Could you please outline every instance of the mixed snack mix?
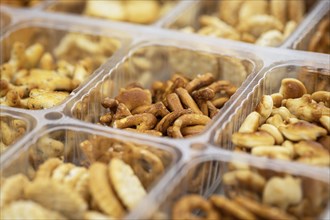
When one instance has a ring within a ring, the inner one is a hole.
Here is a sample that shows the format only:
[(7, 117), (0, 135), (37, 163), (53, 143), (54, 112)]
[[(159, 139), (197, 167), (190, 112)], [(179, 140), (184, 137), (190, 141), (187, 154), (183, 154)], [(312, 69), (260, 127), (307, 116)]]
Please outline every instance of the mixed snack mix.
[(114, 219), (289, 220), (330, 220), (330, 3), (323, 0), (59, 0), (0, 0), (0, 219), (7, 220), (57, 219), (104, 220)]

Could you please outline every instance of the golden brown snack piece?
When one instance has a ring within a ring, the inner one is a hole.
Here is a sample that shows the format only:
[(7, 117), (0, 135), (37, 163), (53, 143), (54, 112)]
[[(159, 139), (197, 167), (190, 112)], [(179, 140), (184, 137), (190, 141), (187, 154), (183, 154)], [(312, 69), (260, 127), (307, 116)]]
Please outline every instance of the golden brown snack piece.
[(29, 183), (29, 181), (26, 176), (25, 176), (21, 174), (17, 174), (6, 179), (4, 183), (1, 185), (0, 198), (0, 205), (1, 209), (7, 205), (17, 200), (23, 199), (24, 192), (25, 186), (26, 188)]
[(286, 78), (281, 81), (281, 86), (279, 92), (280, 93), (282, 94), (284, 99), (293, 98), (299, 98), (303, 96), (303, 95), (307, 93), (307, 91), (303, 83), (300, 81), (296, 79), (292, 78)]
[(249, 198), (241, 196), (237, 196), (239, 197), (234, 198), (235, 203), (236, 202), (259, 217), (269, 219), (284, 219), (293, 220), (296, 218), (295, 217), (284, 212), (278, 209), (273, 208), (269, 206), (260, 204)]
[(226, 213), (228, 213), (238, 219), (246, 219), (253, 220), (257, 219), (255, 215), (245, 208), (241, 206), (237, 203), (234, 201), (229, 200), (222, 196), (218, 196), (214, 195), (210, 197), (210, 200), (215, 207)]
[(275, 141), (274, 137), (267, 132), (263, 131), (257, 131), (259, 132), (247, 133), (234, 133), (232, 136), (232, 140), (235, 145), (244, 147), (251, 148), (259, 146), (272, 145), (276, 142)]
[(318, 137), (323, 136), (327, 134), (327, 131), (323, 128), (313, 124), (307, 122), (302, 121), (292, 124), (290, 124), (284, 127), (280, 127), (279, 129), (284, 136), (288, 139), (292, 141), (309, 140), (316, 140)]
[(107, 166), (101, 163), (96, 162), (90, 166), (90, 175), (89, 188), (92, 196), (100, 209), (105, 213), (110, 216), (117, 218), (123, 216), (124, 212), (124, 209), (116, 195), (110, 183), (109, 178), (107, 174)]
[[(176, 202), (173, 208), (172, 213), (172, 218), (174, 219), (218, 219), (220, 218), (219, 214), (215, 211), (210, 202), (198, 195), (188, 195), (184, 197), (183, 197)], [(203, 218), (203, 217), (196, 216), (194, 213), (193, 214), (194, 210), (202, 210), (205, 215), (207, 215)]]
[(2, 209), (0, 213), (0, 215), (1, 219), (5, 220), (22, 219), (52, 219), (63, 220), (68, 219), (59, 213), (46, 208), (32, 201), (16, 201)]
[(141, 200), (146, 194), (146, 192), (143, 187), (141, 183), (135, 174), (130, 166), (126, 164), (121, 160), (115, 158), (110, 161), (109, 166), (109, 174), (112, 185), (123, 204), (131, 211)]
[(59, 184), (54, 181), (45, 179), (38, 179), (26, 187), (25, 193), (25, 198), (30, 199), (40, 204), (45, 207), (56, 211), (71, 219), (81, 219), (83, 215), (87, 208), (87, 204), (80, 196), (77, 192), (71, 190), (68, 186)]

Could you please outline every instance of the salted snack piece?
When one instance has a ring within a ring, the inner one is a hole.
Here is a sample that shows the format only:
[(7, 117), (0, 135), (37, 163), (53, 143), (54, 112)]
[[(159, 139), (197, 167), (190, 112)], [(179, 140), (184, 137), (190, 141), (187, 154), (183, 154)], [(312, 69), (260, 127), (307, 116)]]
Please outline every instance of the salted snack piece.
[[(211, 203), (201, 196), (199, 195), (188, 195), (184, 197), (183, 197), (176, 202), (174, 208), (173, 206), (172, 214), (172, 218), (175, 219), (218, 219), (220, 218), (219, 214), (215, 211)], [(200, 217), (195, 215), (194, 212), (196, 210), (201, 210), (206, 214), (205, 218)]]
[(141, 200), (146, 194), (146, 192), (141, 183), (135, 174), (130, 166), (126, 164), (121, 160), (115, 158), (110, 161), (109, 166), (109, 174), (111, 182), (114, 188), (124, 205), (131, 211)]
[(0, 116), (0, 154), (17, 141), (25, 133), (27, 129), (27, 125), (26, 122), (20, 119), (16, 119), (11, 117), (5, 116)]
[(157, 136), (169, 136), (175, 138), (181, 138), (193, 136), (203, 132), (206, 126), (225, 104), (236, 91), (236, 87), (230, 82), (226, 80), (216, 80), (214, 74), (207, 72), (206, 73), (197, 75), (194, 79), (190, 79), (180, 74), (173, 74), (169, 80), (163, 82), (157, 81), (153, 83), (150, 90), (144, 88), (138, 83), (132, 83), (121, 89), (118, 95), (115, 98), (105, 97), (101, 104), (106, 110), (105, 114), (100, 117), (100, 123), (104, 125), (136, 132)]
[(45, 179), (40, 179), (35, 181), (28, 185), (24, 192), (25, 198), (30, 199), (40, 204), (45, 207), (56, 211), (71, 219), (81, 219), (84, 213), (87, 208), (87, 204), (80, 196), (77, 192), (71, 190), (68, 186), (59, 184), (54, 181)]
[(273, 159), (292, 160), (318, 166), (329, 166), (330, 162), (329, 149), (325, 143), (329, 134), (330, 117), (329, 98), (329, 92), (323, 90), (319, 91), (315, 91), (311, 94), (308, 94), (305, 85), (299, 80), (292, 78), (284, 78), (281, 83), (278, 93), (262, 96), (254, 111), (247, 115), (237, 132), (232, 135), (232, 141), (238, 151), (249, 153), (256, 156), (272, 158)]
[(39, 204), (32, 201), (16, 201), (2, 209), (0, 213), (0, 215), (1, 219), (5, 220), (20, 219), (53, 219), (64, 220), (68, 219), (59, 213), (51, 210), (44, 207)]
[(239, 204), (224, 197), (222, 196), (214, 195), (210, 197), (210, 200), (214, 206), (218, 209), (224, 211), (222, 212), (228, 213), (234, 217), (235, 218), (239, 219), (243, 219), (256, 220), (257, 218), (256, 216), (247, 209), (239, 205)]
[(91, 194), (95, 201), (97, 205), (102, 211), (110, 216), (117, 218), (123, 216), (124, 212), (124, 209), (116, 195), (110, 183), (110, 180), (107, 174), (107, 165), (97, 162), (90, 167), (90, 177), (89, 186)]

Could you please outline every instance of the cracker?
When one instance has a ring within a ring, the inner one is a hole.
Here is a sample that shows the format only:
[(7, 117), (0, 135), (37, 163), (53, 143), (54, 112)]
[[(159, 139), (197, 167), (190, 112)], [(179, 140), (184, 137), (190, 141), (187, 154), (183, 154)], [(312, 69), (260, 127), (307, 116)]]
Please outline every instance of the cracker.
[(87, 204), (78, 193), (74, 191), (69, 187), (64, 184), (58, 184), (57, 182), (47, 179), (38, 179), (32, 183), (26, 188), (25, 193), (25, 197), (34, 201), (40, 204), (46, 208), (48, 208), (58, 212), (71, 219), (81, 219), (84, 213), (87, 209)]
[(122, 160), (114, 158), (110, 161), (109, 166), (109, 174), (111, 182), (113, 186), (116, 191), (118, 196), (126, 207), (131, 210), (139, 203), (146, 194), (146, 192), (142, 185), (140, 181), (134, 173), (131, 167), (123, 162)]
[(118, 218), (124, 215), (125, 211), (122, 205), (116, 195), (110, 184), (110, 179), (109, 181), (107, 166), (104, 164), (98, 162), (94, 162), (96, 163), (92, 164), (89, 170), (90, 172), (90, 176), (89, 187), (91, 194), (98, 206), (102, 211), (110, 216)]

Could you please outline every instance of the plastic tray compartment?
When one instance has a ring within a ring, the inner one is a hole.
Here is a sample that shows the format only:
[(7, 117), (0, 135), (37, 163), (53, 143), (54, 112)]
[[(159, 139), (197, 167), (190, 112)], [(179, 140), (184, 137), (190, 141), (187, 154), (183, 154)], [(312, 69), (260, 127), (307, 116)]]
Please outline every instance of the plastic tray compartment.
[[(192, 28), (197, 32), (202, 26), (199, 20), (200, 16), (205, 15), (217, 17), (220, 16), (220, 17), (224, 16), (232, 22), (234, 22), (232, 27), (238, 26), (238, 24), (235, 24), (235, 19), (239, 19), (239, 15), (233, 13), (238, 13), (239, 2), (235, 3), (228, 3), (227, 7), (232, 7), (232, 14), (227, 13), (227, 15), (220, 14), (220, 8), (221, 0), (217, 1), (200, 1), (194, 1), (179, 14), (172, 16), (169, 20), (165, 22), (165, 27), (167, 28), (179, 30), (184, 29), (185, 33), (186, 32), (191, 34), (190, 28)], [(218, 32), (222, 32), (220, 35), (214, 31), (209, 36), (224, 36), (224, 38), (232, 39), (237, 40), (237, 37), (234, 36), (227, 26), (231, 24), (225, 23), (216, 24), (216, 21), (210, 21), (214, 23), (214, 27), (218, 28)], [(244, 6), (242, 16), (245, 15), (245, 17), (252, 14), (248, 5), (252, 6), (253, 10), (261, 10), (261, 6), (257, 2), (247, 2)], [(305, 3), (305, 12), (304, 19), (308, 12), (313, 9), (313, 6), (318, 2), (315, 0), (306, 0)], [(246, 42), (253, 42), (251, 36), (244, 34), (240, 39), (244, 38)], [(275, 38), (274, 34), (272, 40), (269, 40), (268, 42), (277, 40), (279, 38), (277, 33)], [(206, 35), (212, 30), (205, 30), (204, 29), (201, 34)], [(282, 42), (282, 43), (277, 45), (278, 47), (282, 45), (290, 36), (289, 34)], [(255, 40), (257, 40), (259, 36), (255, 36)], [(228, 18), (231, 14), (233, 19)], [(260, 45), (267, 45), (264, 43), (260, 43)], [(189, 28), (183, 29), (187, 27), (191, 27)], [(271, 14), (268, 12), (269, 16)], [(284, 33), (282, 30), (282, 34)]]
[(10, 15), (5, 12), (1, 10), (0, 11), (1, 12), (0, 19), (0, 26), (1, 30), (10, 24), (11, 20), (11, 19)]
[[(256, 161), (252, 165), (251, 160), (239, 159), (230, 159), (222, 160), (220, 155), (207, 156), (200, 157), (186, 165), (177, 176), (178, 177), (162, 197), (157, 198), (158, 204), (154, 206), (157, 211), (153, 212), (151, 219), (180, 219), (198, 217), (208, 219), (217, 219), (216, 211), (220, 215), (219, 219), (304, 219), (309, 216), (313, 219), (327, 219), (326, 209), (329, 201), (329, 180), (324, 175), (321, 179), (304, 174), (303, 170), (292, 168), (288, 169), (284, 166), (274, 166), (268, 163)], [(255, 216), (245, 214), (247, 211)], [(145, 218), (151, 218), (146, 215)]]
[[(152, 191), (154, 185), (159, 181), (167, 181), (166, 176), (171, 167), (180, 160), (180, 153), (173, 147), (142, 141), (134, 141), (121, 135), (120, 136), (107, 133), (103, 133), (80, 126), (68, 125), (63, 126), (50, 126), (40, 131), (35, 137), (12, 155), (5, 154), (6, 158), (2, 158), (1, 163), (1, 173), (4, 180), (13, 175), (21, 173), (27, 176), (30, 180), (34, 180), (36, 173), (41, 164), (51, 158), (57, 158), (66, 163), (71, 163), (76, 166), (89, 168), (92, 165), (97, 162), (108, 165), (114, 158), (122, 160), (131, 167), (133, 171), (140, 180), (147, 193)], [(56, 179), (54, 170), (54, 174), (51, 178)], [(97, 180), (91, 180), (96, 184)], [(64, 203), (55, 205), (64, 205)]]
[(219, 121), (218, 128), (215, 134), (215, 144), (220, 147), (229, 150), (234, 150), (234, 145), (232, 142), (232, 134), (238, 131), (241, 125), (245, 119), (256, 107), (260, 101), (263, 95), (270, 95), (276, 93), (278, 93), (280, 88), (282, 79), (287, 78), (294, 78), (300, 80), (305, 85), (308, 94), (312, 94), (313, 92), (322, 90), (325, 91), (330, 91), (330, 83), (329, 85), (330, 78), (328, 66), (326, 65), (319, 64), (306, 61), (293, 61), (289, 63), (284, 62), (274, 65), (268, 68), (260, 75), (261, 79), (254, 85), (251, 85), (251, 91), (247, 92), (246, 97), (237, 101), (238, 108), (222, 118), (222, 121)]
[(151, 24), (156, 22), (159, 20), (171, 10), (176, 5), (178, 1), (174, 0), (166, 1), (168, 0), (135, 1), (131, 1), (126, 3), (121, 1), (116, 0), (112, 1), (102, 0), (97, 1), (89, 0), (82, 0), (72, 1), (60, 0), (55, 3), (50, 3), (46, 8), (47, 11), (51, 11), (69, 13), (88, 16), (95, 17), (117, 21), (123, 21), (142, 24)]
[(330, 6), (328, 2), (328, 10), (324, 12), (324, 14), (319, 15), (320, 17), (315, 21), (314, 25), (310, 25), (308, 30), (299, 37), (299, 39), (293, 43), (293, 48), (298, 50), (302, 50), (323, 53), (330, 54), (329, 32), (330, 26), (329, 22), (330, 12)]
[(0, 127), (1, 125), (0, 134), (1, 140), (0, 154), (1, 154), (11, 147), (19, 140), (24, 136), (29, 133), (29, 132), (32, 128), (34, 124), (32, 119), (29, 119), (29, 116), (16, 113), (17, 112), (5, 111), (1, 110), (0, 115)]
[[(157, 81), (164, 82), (168, 80), (176, 73), (192, 79), (199, 74), (212, 73), (217, 80), (227, 80), (237, 87), (241, 85), (247, 77), (252, 75), (259, 68), (256, 60), (252, 56), (250, 57), (246, 54), (246, 58), (234, 58), (238, 53), (232, 51), (234, 55), (231, 56), (212, 53), (203, 52), (203, 49), (197, 50), (193, 50), (188, 47), (181, 47), (174, 44), (168, 43), (164, 40), (164, 43), (153, 42), (140, 44), (132, 49), (126, 57), (107, 75), (98, 83), (94, 87), (79, 95), (78, 99), (73, 101), (68, 108), (74, 118), (93, 123), (100, 123), (100, 117), (109, 112), (109, 109), (104, 108), (101, 104), (106, 97), (114, 98), (118, 95), (121, 88), (124, 88), (132, 83), (139, 83), (144, 88), (151, 90), (153, 83)], [(244, 56), (242, 51), (240, 55)], [(128, 128), (136, 128), (132, 126)]]
[[(10, 77), (14, 86), (27, 86), (30, 88), (24, 93), (31, 91), (31, 88), (42, 89), (53, 91), (69, 93), (87, 81), (86, 79), (92, 77), (95, 70), (108, 59), (124, 44), (129, 41), (128, 36), (122, 32), (117, 32), (114, 30), (102, 30), (96, 27), (91, 27), (69, 23), (64, 24), (50, 20), (45, 21), (36, 19), (31, 21), (21, 22), (10, 28), (1, 38), (1, 64), (3, 65), (9, 61), (12, 65), (17, 66), (18, 70)], [(30, 106), (29, 109), (35, 109), (50, 108), (47, 106), (38, 107), (34, 108)], [(16, 105), (10, 104), (11, 107), (20, 107), (20, 104)], [(24, 74), (26, 68), (32, 70)], [(25, 94), (23, 98), (27, 98), (29, 94)], [(15, 59), (15, 53), (18, 54)]]

